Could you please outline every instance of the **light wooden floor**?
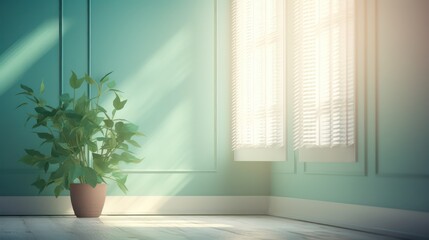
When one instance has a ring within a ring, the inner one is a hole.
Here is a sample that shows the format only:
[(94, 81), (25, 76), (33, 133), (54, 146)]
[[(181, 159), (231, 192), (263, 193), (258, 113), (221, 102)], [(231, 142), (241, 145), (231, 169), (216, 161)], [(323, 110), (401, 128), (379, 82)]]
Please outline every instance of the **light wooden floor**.
[(254, 240), (258, 239), (275, 240), (279, 239), (290, 240), (306, 240), (310, 239), (323, 240), (393, 240), (394, 238), (362, 232), (303, 222), (267, 216), (103, 216), (98, 219), (80, 219), (73, 217), (0, 217), (0, 239), (39, 239), (43, 240), (52, 239), (58, 240), (67, 239), (91, 240), (104, 239), (147, 239), (174, 240), (178, 239), (203, 240), (215, 239), (224, 240)]

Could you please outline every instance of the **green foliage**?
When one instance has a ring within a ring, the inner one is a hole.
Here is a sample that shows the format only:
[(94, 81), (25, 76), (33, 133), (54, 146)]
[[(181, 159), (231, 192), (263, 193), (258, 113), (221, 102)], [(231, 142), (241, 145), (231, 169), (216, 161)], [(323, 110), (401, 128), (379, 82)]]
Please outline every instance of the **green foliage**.
[[(121, 172), (119, 166), (120, 162), (131, 163), (138, 163), (143, 160), (135, 156), (130, 147), (141, 147), (134, 137), (143, 135), (138, 132), (138, 127), (126, 120), (115, 118), (116, 112), (124, 109), (127, 100), (121, 100), (118, 94), (119, 90), (112, 88), (116, 85), (109, 78), (110, 73), (106, 74), (98, 82), (86, 74), (80, 79), (73, 71), (69, 81), (73, 91), (73, 97), (66, 93), (61, 95), (59, 103), (55, 106), (47, 105), (43, 99), (29, 86), (21, 85), (22, 92), (16, 94), (24, 96), (26, 101), (18, 105), (18, 108), (28, 105), (32, 106), (32, 110), (28, 115), (26, 122), (34, 121), (32, 128), (41, 141), (41, 145), (47, 146), (44, 153), (35, 149), (25, 149), (25, 155), (19, 160), (25, 164), (36, 167), (45, 174), (45, 178), (38, 177), (33, 184), (40, 192), (53, 183), (55, 196), (59, 196), (62, 191), (70, 189), (70, 184), (74, 182), (86, 183), (94, 187), (108, 179), (115, 181), (120, 189), (125, 192), (127, 191), (126, 184), (127, 175)], [(110, 115), (99, 103), (100, 98), (107, 93), (116, 94), (112, 104), (114, 109)], [(97, 90), (97, 96), (90, 99), (85, 94), (76, 98), (76, 90), (82, 87), (86, 88), (87, 84), (95, 86)], [(43, 94), (45, 90), (45, 84), (41, 82), (39, 94)]]

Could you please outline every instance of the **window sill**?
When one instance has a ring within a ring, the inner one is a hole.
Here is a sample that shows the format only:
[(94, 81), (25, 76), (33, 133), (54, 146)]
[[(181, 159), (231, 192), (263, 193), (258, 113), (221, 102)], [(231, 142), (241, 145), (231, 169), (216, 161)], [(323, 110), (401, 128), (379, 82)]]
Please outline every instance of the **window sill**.
[(356, 158), (355, 145), (347, 147), (342, 147), (310, 148), (303, 148), (298, 150), (299, 155), (298, 158), (300, 162), (352, 162), (356, 162)]
[(234, 160), (237, 161), (259, 161), (263, 162), (278, 161), (286, 161), (286, 151), (285, 147), (280, 147), (282, 148), (257, 148), (239, 149), (234, 151)]

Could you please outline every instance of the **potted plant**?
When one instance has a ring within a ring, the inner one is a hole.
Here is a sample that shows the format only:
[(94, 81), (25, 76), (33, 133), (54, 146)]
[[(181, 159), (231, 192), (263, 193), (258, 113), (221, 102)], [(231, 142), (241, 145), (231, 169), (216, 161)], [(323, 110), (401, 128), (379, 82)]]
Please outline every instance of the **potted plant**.
[[(127, 120), (116, 117), (116, 113), (124, 108), (127, 100), (123, 100), (117, 95), (120, 91), (114, 88), (114, 82), (109, 80), (110, 72), (97, 81), (86, 74), (79, 79), (73, 71), (69, 81), (74, 96), (67, 93), (61, 95), (58, 103), (53, 105), (47, 103), (42, 97), (45, 87), (43, 81), (40, 86), (40, 93), (36, 93), (33, 89), (24, 85), (20, 85), (23, 91), (17, 94), (25, 96), (27, 101), (20, 104), (18, 108), (27, 105), (33, 105), (26, 122), (34, 120), (33, 128), (41, 142), (41, 146), (37, 149), (25, 149), (25, 155), (20, 159), (24, 163), (36, 167), (42, 171), (43, 175), (38, 177), (33, 184), (41, 192), (48, 186), (53, 185), (53, 191), (57, 198), (63, 190), (70, 190), (70, 194), (74, 211), (77, 217), (98, 217), (102, 210), (106, 193), (106, 179), (113, 180), (125, 194), (127, 190), (125, 183), (128, 176), (120, 171), (119, 165), (121, 162), (132, 163), (138, 163), (142, 160), (134, 155), (130, 148), (140, 146), (133, 138), (142, 134), (138, 132), (138, 127)], [(110, 113), (100, 105), (100, 100), (106, 94), (114, 94), (113, 109)], [(76, 91), (82, 87), (86, 88), (87, 84), (97, 89), (96, 96), (89, 98), (85, 93), (76, 98)]]

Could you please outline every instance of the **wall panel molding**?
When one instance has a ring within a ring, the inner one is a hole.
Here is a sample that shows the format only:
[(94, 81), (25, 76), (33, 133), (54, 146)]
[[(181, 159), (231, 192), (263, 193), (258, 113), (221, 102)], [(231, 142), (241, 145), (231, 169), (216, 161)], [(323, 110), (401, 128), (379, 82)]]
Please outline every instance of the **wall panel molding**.
[[(218, 0), (212, 0), (213, 6), (213, 22), (214, 44), (213, 48), (214, 54), (214, 63), (213, 68), (214, 72), (213, 83), (214, 107), (213, 105), (214, 113), (214, 124), (213, 129), (214, 133), (213, 148), (213, 168), (209, 169), (175, 169), (173, 170), (157, 169), (131, 168), (133, 169), (127, 168), (123, 169), (123, 172), (127, 173), (138, 174), (153, 173), (151, 174), (162, 173), (213, 173), (218, 171), (217, 167), (218, 165), (218, 149), (217, 145), (218, 137), (218, 113), (218, 90), (218, 58), (218, 31)], [(88, 61), (89, 62), (88, 69), (91, 69), (90, 63), (91, 57), (91, 43), (89, 39), (88, 44), (89, 44)], [(89, 22), (88, 27), (88, 36), (91, 36), (91, 25)], [(88, 8), (92, 7), (91, 6), (91, 0), (88, 0)], [(88, 16), (90, 16), (90, 9), (88, 12)]]
[[(58, 6), (57, 8), (58, 12), (56, 16), (58, 21), (58, 28), (56, 31), (58, 34), (58, 75), (55, 76), (55, 81), (57, 77), (59, 86), (55, 88), (55, 92), (59, 93), (54, 95), (58, 100), (62, 93), (63, 87), (63, 35), (65, 31), (63, 21), (63, 0), (58, 0)], [(0, 174), (32, 174), (32, 175), (41, 173), (38, 169), (32, 168), (24, 164), (19, 163), (21, 167), (10, 167), (0, 166)], [(27, 84), (36, 90), (41, 80), (45, 81), (45, 85), (50, 83), (47, 83), (45, 78), (41, 79), (34, 79), (34, 85)], [(29, 124), (24, 124), (24, 119), (18, 119), (18, 121), (22, 120), (22, 127), (27, 129), (30, 133), (32, 130)], [(52, 69), (47, 69), (43, 71), (52, 71)], [(22, 157), (24, 154), (24, 147), (22, 150)], [(30, 146), (26, 146), (26, 148), (30, 148)], [(19, 160), (19, 158), (12, 160)], [(48, 32), (44, 32), (45, 35)], [(53, 3), (56, 1), (52, 1)]]
[[(375, 133), (373, 137), (375, 142), (374, 156), (375, 162), (375, 173), (377, 176), (386, 177), (413, 178), (429, 178), (429, 173), (426, 174), (401, 172), (397, 171), (390, 172), (383, 170), (382, 165), (382, 160), (380, 157), (380, 115), (379, 113), (380, 105), (380, 46), (379, 48), (380, 42), (380, 0), (376, 0), (371, 3), (371, 7), (374, 9), (372, 15), (369, 19), (373, 19), (371, 28), (372, 30), (369, 34), (373, 36), (372, 42), (373, 44), (372, 49), (374, 49), (374, 58), (373, 81), (374, 83), (372, 87), (374, 88), (373, 98), (374, 100), (374, 117)], [(405, 159), (403, 161), (409, 162), (409, 160)]]
[[(219, 50), (217, 44), (219, 40), (218, 37), (218, 0), (213, 0), (213, 11), (214, 25), (212, 26), (214, 34), (214, 63), (213, 67), (215, 75), (213, 79), (214, 103), (213, 110), (214, 108), (214, 124), (213, 129), (214, 133), (213, 148), (213, 168), (201, 169), (176, 169), (172, 170), (158, 169), (123, 169), (123, 172), (135, 174), (153, 173), (179, 173), (177, 174), (186, 173), (210, 173), (217, 172), (218, 158), (218, 149), (217, 145), (218, 137), (218, 103), (217, 105), (218, 99), (218, 79), (217, 75), (218, 69), (218, 60), (217, 56)], [(59, 48), (58, 56), (59, 66), (59, 74), (58, 76), (59, 80), (58, 97), (67, 90), (68, 78), (64, 78), (65, 74), (64, 69), (64, 64), (69, 59), (64, 50), (64, 41), (67, 41), (67, 37), (65, 36), (66, 18), (64, 11), (67, 6), (69, 6), (64, 3), (71, 0), (58, 0), (59, 7), (58, 8), (58, 20)], [(91, 75), (92, 67), (92, 28), (91, 23), (92, 17), (92, 0), (85, 0), (87, 9), (81, 9), (86, 12), (87, 21), (86, 28), (87, 35), (86, 58), (87, 63), (86, 66), (86, 71)], [(23, 166), (23, 168), (1, 168), (0, 173), (31, 174), (36, 174), (40, 172), (36, 169), (30, 169), (29, 167)], [(88, 86), (88, 93), (91, 97), (91, 90)]]
[(63, 19), (63, 0), (59, 0), (59, 69), (59, 96), (61, 96), (63, 92), (63, 79), (64, 75), (63, 70)]

